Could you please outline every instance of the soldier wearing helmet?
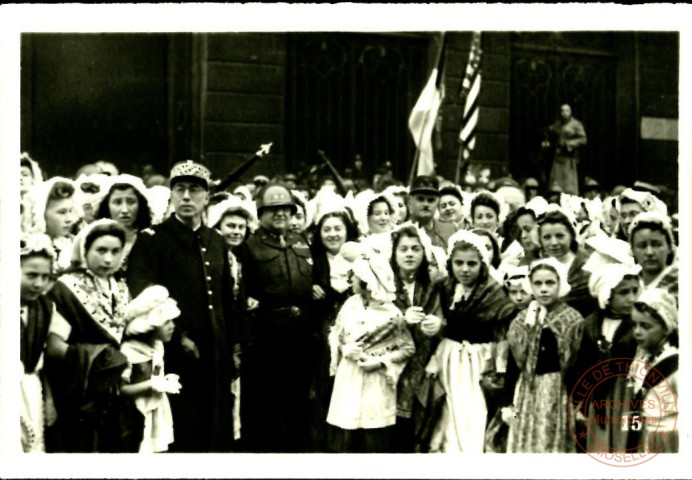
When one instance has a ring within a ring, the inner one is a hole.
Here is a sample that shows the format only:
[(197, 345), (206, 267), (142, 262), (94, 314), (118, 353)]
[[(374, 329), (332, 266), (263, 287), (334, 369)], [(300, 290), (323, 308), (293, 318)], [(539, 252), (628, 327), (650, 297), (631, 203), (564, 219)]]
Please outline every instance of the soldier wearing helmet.
[(251, 312), (243, 336), (242, 390), (241, 411), (245, 449), (254, 452), (300, 452), (305, 450), (312, 335), (314, 329), (310, 321), (309, 308), (312, 297), (312, 261), (310, 249), (305, 237), (289, 230), (289, 219), (296, 209), (290, 191), (282, 185), (268, 184), (258, 192), (257, 205), (260, 227), (238, 250), (238, 259), (242, 263), (247, 296), (258, 301), (258, 307)]

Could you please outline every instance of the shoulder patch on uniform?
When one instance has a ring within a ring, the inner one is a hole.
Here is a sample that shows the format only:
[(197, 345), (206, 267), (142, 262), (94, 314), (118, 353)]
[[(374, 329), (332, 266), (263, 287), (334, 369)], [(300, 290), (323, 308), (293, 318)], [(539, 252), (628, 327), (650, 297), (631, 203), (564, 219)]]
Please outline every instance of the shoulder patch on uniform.
[(156, 233), (155, 232), (153, 229), (149, 228), (146, 228), (142, 230), (141, 229), (140, 233), (145, 234), (151, 236), (152, 236)]

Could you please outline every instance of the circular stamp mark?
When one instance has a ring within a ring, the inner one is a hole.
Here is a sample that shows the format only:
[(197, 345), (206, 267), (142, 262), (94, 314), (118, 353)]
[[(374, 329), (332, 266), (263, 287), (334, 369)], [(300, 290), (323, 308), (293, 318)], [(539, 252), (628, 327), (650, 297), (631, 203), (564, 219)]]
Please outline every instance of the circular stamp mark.
[[(677, 399), (674, 391), (664, 371), (671, 370), (660, 362), (657, 368), (641, 360), (632, 358), (612, 358), (596, 364), (581, 376), (570, 394), (567, 413), (571, 432), (580, 448), (592, 458), (606, 465), (618, 467), (630, 467), (645, 463), (666, 449), (675, 437), (677, 425)], [(673, 371), (677, 371), (677, 354), (674, 361)]]

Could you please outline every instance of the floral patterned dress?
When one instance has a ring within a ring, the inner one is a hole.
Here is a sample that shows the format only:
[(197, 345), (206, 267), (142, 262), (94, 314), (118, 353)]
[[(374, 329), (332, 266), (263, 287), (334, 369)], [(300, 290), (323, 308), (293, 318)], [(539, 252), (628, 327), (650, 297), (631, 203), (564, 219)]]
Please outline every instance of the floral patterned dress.
[[(509, 427), (507, 453), (572, 453), (576, 451), (576, 444), (569, 427), (568, 410), (568, 387), (564, 378), (572, 373), (583, 334), (584, 319), (577, 311), (562, 302), (548, 313), (534, 301), (512, 321), (507, 335), (511, 353), (507, 376), (511, 377), (511, 371), (519, 369), (519, 377), (514, 389), (513, 402), (518, 417)], [(508, 385), (515, 384), (509, 380)]]

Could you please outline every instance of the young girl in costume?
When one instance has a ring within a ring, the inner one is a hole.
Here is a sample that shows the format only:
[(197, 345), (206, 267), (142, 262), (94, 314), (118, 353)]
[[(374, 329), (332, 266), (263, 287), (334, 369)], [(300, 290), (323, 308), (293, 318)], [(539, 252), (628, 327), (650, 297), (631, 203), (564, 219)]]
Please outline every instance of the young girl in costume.
[(496, 372), (496, 346), (504, 337), (508, 323), (515, 313), (515, 307), (502, 290), (502, 286), (489, 276), (490, 255), (482, 238), (478, 235), (465, 230), (460, 230), (450, 237), (448, 244), (448, 277), (440, 287), (440, 298), (446, 324), (442, 334), (442, 339), (426, 369), (429, 375), (438, 377), (446, 395), (446, 401), (431, 438), (429, 448), (431, 452), (464, 452), (483, 453), (484, 435), (489, 410), (481, 382), (485, 377)]
[[(634, 303), (642, 289), (639, 273), (640, 267), (634, 264), (613, 263), (600, 266), (590, 277), (589, 286), (591, 294), (598, 300), (599, 309), (585, 319), (583, 340), (579, 350), (578, 361), (579, 377), (602, 361), (615, 358), (633, 358), (637, 346), (633, 336), (631, 316)], [(617, 407), (604, 410), (595, 406), (603, 404), (599, 401), (623, 397), (626, 392), (626, 376), (616, 377), (613, 382), (605, 382), (594, 388), (586, 414), (587, 419), (611, 417), (619, 418), (624, 413)], [(590, 451), (598, 451), (604, 448), (624, 451), (627, 435), (619, 425), (590, 422), (585, 447)]]
[(21, 315), (21, 345), (20, 350), (22, 367), (21, 386), (22, 399), (20, 416), (22, 448), (26, 452), (45, 452), (44, 432), (45, 412), (43, 383), (41, 377), (43, 365), (43, 356), (51, 320), (55, 313), (54, 304), (44, 296), (52, 281), (52, 270), (55, 254), (49, 237), (43, 234), (22, 234), (20, 242), (20, 260), (21, 274), (20, 293)]
[[(678, 314), (675, 297), (663, 288), (647, 289), (636, 301), (632, 312), (633, 332), (637, 345), (635, 359), (631, 365), (629, 377), (632, 391), (633, 403), (638, 409), (628, 413), (627, 417), (629, 428), (627, 451), (643, 451), (649, 453), (677, 453), (679, 440), (676, 426), (678, 418), (677, 398), (678, 392), (678, 353), (677, 340)], [(637, 428), (637, 422), (642, 424)]]
[(581, 341), (584, 321), (581, 315), (562, 301), (570, 290), (565, 267), (554, 257), (533, 262), (529, 276), (535, 300), (511, 322), (507, 336), (510, 348), (510, 353), (505, 380), (505, 397), (512, 406), (502, 408), (503, 419), (509, 425), (507, 453), (575, 453), (575, 443), (568, 424), (568, 398), (574, 378), (574, 366)]
[(47, 344), (46, 372), (54, 398), (57, 415), (56, 423), (46, 431), (48, 451), (78, 453), (103, 452), (113, 453), (119, 451), (120, 426), (113, 407), (118, 396), (122, 372), (127, 368), (127, 359), (119, 350), (125, 326), (125, 308), (130, 300), (128, 288), (123, 280), (117, 280), (114, 275), (120, 267), (125, 239), (125, 230), (114, 220), (100, 219), (86, 226), (76, 237), (73, 252), (73, 265), (70, 271), (60, 276), (48, 295), (55, 304), (58, 313), (51, 322)]
[(164, 343), (170, 341), (175, 326), (172, 320), (181, 315), (175, 300), (171, 299), (165, 287), (156, 285), (147, 288), (128, 304), (126, 312), (127, 325), (125, 331), (126, 339), (120, 347), (131, 366), (123, 375), (122, 395), (128, 398), (125, 408), (124, 423), (133, 427), (124, 435), (126, 451), (147, 453), (167, 451), (170, 444), (174, 441), (173, 432), (173, 420), (167, 394), (178, 394), (181, 387), (176, 374), (164, 374)]
[(400, 310), (394, 305), (395, 293), (394, 275), (387, 259), (357, 243), (347, 242), (341, 250), (341, 254), (352, 263), (354, 294), (342, 306), (329, 337), (332, 356), (330, 373), (335, 374), (333, 391), (326, 422), (334, 427), (329, 430), (329, 449), (334, 452), (363, 453), (386, 453), (391, 451), (397, 408), (397, 382), (406, 362), (414, 353), (415, 347)]
[(395, 228), (392, 234), (392, 255), (390, 261), (394, 274), (394, 280), (396, 287), (396, 297), (393, 303), (401, 310), (415, 344), (415, 353), (402, 372), (398, 385), (396, 453), (413, 453), (415, 448), (413, 404), (416, 395), (424, 380), (426, 367), (440, 340), (439, 335), (442, 324), (442, 311), (438, 290), (430, 275), (429, 265), (435, 261), (432, 242), (426, 231), (409, 222), (405, 222)]

